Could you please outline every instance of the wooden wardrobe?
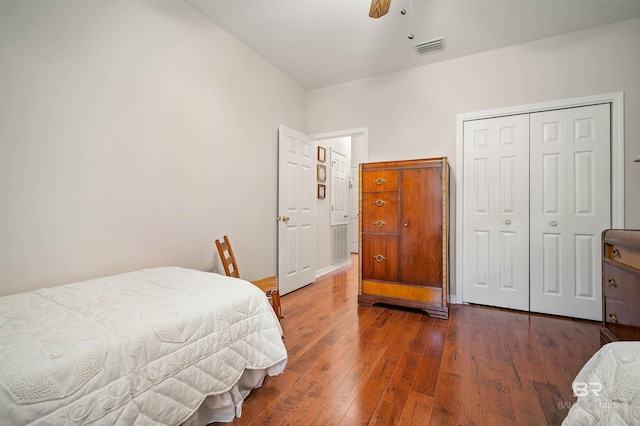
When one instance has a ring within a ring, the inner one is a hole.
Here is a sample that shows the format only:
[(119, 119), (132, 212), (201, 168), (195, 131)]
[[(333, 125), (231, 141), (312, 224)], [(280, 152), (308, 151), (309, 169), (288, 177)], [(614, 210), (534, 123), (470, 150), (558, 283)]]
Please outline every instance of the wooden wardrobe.
[(429, 159), (368, 163), (360, 164), (360, 209), (359, 222), (360, 242), (358, 303), (363, 306), (379, 303), (422, 309), (432, 317), (448, 319), (448, 307), (447, 298), (449, 279), (449, 165), (445, 157)]

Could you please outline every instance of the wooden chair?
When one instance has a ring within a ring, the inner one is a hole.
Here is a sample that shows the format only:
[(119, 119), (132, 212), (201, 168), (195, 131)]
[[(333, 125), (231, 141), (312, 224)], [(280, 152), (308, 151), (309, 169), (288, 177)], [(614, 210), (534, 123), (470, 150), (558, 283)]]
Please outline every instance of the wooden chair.
[[(218, 238), (215, 242), (226, 275), (231, 277), (240, 278), (236, 260), (228, 238), (225, 234), (222, 243)], [(277, 282), (277, 277), (273, 276), (254, 281), (252, 283), (264, 291), (272, 306), (279, 320), (283, 318), (281, 311), (280, 299)]]

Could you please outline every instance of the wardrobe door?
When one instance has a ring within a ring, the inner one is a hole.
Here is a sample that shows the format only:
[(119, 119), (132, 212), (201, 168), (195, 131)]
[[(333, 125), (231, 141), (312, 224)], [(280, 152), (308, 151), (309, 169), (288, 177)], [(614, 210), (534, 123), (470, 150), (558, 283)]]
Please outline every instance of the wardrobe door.
[(463, 302), (474, 303), (523, 310), (529, 310), (529, 115), (514, 116), (464, 122), (464, 131), (463, 260)]
[(600, 320), (602, 315), (601, 292), (601, 232), (611, 226), (610, 165), (610, 104), (592, 106), (544, 112), (531, 114), (531, 280), (531, 311), (596, 320)]
[(443, 266), (442, 236), (443, 228), (443, 215), (442, 166), (436, 163), (436, 167), (429, 167), (406, 169), (401, 171), (401, 184), (400, 195), (401, 199), (400, 242), (399, 252), (402, 259), (400, 266), (400, 282), (407, 284), (442, 288)]

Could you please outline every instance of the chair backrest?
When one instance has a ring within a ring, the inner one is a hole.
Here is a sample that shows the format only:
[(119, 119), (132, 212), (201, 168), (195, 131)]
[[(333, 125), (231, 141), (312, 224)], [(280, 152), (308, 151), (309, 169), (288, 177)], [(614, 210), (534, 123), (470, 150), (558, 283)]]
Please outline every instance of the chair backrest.
[(225, 275), (233, 277), (240, 278), (235, 257), (228, 238), (225, 234), (223, 238), (224, 241), (216, 240), (216, 246), (225, 271)]

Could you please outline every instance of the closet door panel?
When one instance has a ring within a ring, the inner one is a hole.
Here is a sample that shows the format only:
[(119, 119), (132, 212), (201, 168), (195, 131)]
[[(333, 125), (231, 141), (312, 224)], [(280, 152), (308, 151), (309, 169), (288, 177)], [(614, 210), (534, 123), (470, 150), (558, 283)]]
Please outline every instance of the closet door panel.
[(529, 215), (528, 188), (529, 160), (528, 151), (529, 125), (527, 115), (464, 122), (464, 183), (463, 210), (464, 214), (463, 245), (463, 294), (465, 302), (528, 310), (529, 306), (528, 282), (529, 242), (528, 237)]
[[(531, 311), (596, 320), (601, 320), (601, 296), (600, 233), (610, 227), (610, 133), (609, 104), (600, 105), (531, 114), (531, 139), (530, 143), (531, 161)], [(557, 248), (551, 249), (549, 243), (555, 240)]]

